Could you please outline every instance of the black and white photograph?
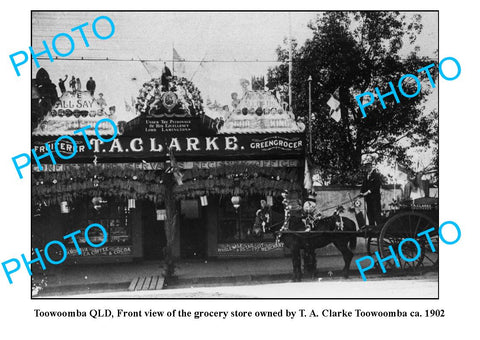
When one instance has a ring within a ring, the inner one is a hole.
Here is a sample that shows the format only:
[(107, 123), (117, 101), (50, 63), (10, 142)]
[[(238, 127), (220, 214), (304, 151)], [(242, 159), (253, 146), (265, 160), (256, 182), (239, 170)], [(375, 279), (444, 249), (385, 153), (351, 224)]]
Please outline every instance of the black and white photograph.
[[(85, 33), (74, 45), (66, 35), (54, 38), (51, 49), (70, 56), (50, 60), (48, 53), (38, 56), (39, 67), (32, 61), (32, 148), (40, 160), (32, 159), (32, 246), (52, 259), (46, 271), (39, 262), (32, 265), (32, 295), (39, 298), (56, 296), (160, 298), (164, 297), (275, 298), (438, 297), (439, 238), (438, 233), (439, 184), (438, 159), (438, 94), (433, 90), (439, 74), (434, 68), (416, 71), (438, 61), (438, 11), (210, 12), (91, 12), (33, 11), (32, 16), (32, 47), (36, 51), (57, 32)], [(391, 89), (387, 80), (406, 76)], [(43, 248), (50, 240), (66, 240), (58, 244)], [(369, 289), (355, 290), (370, 280)], [(433, 227), (436, 231), (417, 236)]]
[(478, 174), (477, 140), (480, 117), (473, 106), (478, 86), (476, 8), (470, 4), (406, 0), (400, 3), (371, 0), (364, 2), (220, 2), (216, 0), (164, 2), (27, 1), (2, 3), (0, 63), (3, 122), (0, 126), (1, 206), (0, 264), (1, 338), (84, 340), (89, 337), (122, 339), (153, 338), (228, 340), (322, 338), (343, 339), (474, 338), (479, 299), (476, 263), (479, 235), (477, 210)]

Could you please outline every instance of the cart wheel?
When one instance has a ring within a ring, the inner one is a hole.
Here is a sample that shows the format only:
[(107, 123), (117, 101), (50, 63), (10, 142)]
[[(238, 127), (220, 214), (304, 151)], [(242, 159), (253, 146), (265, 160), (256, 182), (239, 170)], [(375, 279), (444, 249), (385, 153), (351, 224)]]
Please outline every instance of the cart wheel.
[[(375, 259), (375, 252), (378, 251), (379, 251), (379, 241), (378, 237), (368, 237), (367, 242), (367, 254)], [(379, 270), (379, 266), (377, 261), (374, 262), (374, 267)]]
[[(439, 250), (438, 243), (438, 224), (426, 215), (418, 212), (404, 212), (395, 215), (387, 220), (380, 233), (378, 245), (380, 254), (382, 258), (390, 256), (389, 246), (392, 246), (397, 256), (401, 269), (415, 269), (421, 266), (438, 266)], [(400, 256), (399, 251), (399, 245), (405, 238), (411, 238), (417, 241), (420, 246), (420, 252), (419, 256), (417, 246), (412, 242), (407, 242), (402, 245), (402, 252), (405, 258), (412, 259), (418, 256), (414, 261), (407, 261)], [(426, 236), (417, 236), (417, 234), (431, 228), (435, 228), (435, 230), (429, 233), (435, 252), (433, 252)], [(385, 268), (396, 268), (395, 260), (390, 260), (384, 263)]]

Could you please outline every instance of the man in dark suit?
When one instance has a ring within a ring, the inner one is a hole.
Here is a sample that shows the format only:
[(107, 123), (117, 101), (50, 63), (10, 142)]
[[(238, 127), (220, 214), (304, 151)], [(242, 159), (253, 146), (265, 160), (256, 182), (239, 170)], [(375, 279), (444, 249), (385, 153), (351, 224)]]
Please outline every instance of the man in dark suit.
[(61, 95), (62, 94), (66, 92), (65, 82), (68, 78), (68, 75), (65, 75), (65, 79), (62, 80), (60, 77), (58, 84), (61, 91)]
[(164, 89), (163, 91), (169, 91), (170, 83), (171, 78), (172, 80), (172, 73), (165, 63), (164, 62), (164, 67), (162, 71), (161, 82), (161, 84)]
[(381, 210), (381, 193), (380, 195), (381, 181), (380, 175), (378, 172), (373, 166), (372, 162), (365, 163), (366, 171), (366, 175), (363, 182), (360, 195), (364, 197), (367, 207), (367, 212), (368, 222), (371, 226), (380, 224)]
[(92, 96), (94, 96), (95, 88), (96, 90), (96, 84), (92, 77), (90, 77), (86, 84), (86, 88), (88, 92), (89, 91)]

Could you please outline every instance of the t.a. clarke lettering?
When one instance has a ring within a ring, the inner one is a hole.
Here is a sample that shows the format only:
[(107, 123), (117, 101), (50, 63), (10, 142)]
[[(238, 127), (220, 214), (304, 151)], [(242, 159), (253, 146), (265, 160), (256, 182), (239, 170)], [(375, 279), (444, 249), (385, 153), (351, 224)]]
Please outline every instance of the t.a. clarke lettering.
[[(279, 154), (287, 150), (291, 156), (299, 156), (303, 150), (304, 142), (301, 136), (274, 136), (266, 138), (260, 138), (256, 135), (242, 135), (211, 136), (199, 136), (195, 137), (181, 136), (175, 137), (161, 136), (143, 136), (139, 137), (121, 136), (112, 139), (84, 136), (85, 138), (78, 136), (63, 139), (57, 142), (47, 136), (38, 138), (33, 145), (33, 150), (40, 158), (51, 150), (55, 150), (55, 145), (62, 155), (70, 157), (72, 153), (76, 153), (77, 157), (92, 157), (96, 154), (103, 157), (115, 157), (119, 155), (130, 155), (135, 158), (157, 156), (166, 157), (169, 148), (175, 151), (176, 155), (180, 157), (196, 156), (229, 157), (247, 156), (253, 154), (265, 153), (269, 157), (275, 156), (275, 151)], [(46, 158), (44, 163), (50, 163), (50, 158)]]
[[(122, 141), (119, 139), (114, 139), (112, 143), (107, 143), (109, 146), (108, 152), (122, 152), (131, 150), (133, 152), (144, 152), (146, 146), (150, 152), (164, 152), (165, 150), (170, 148), (178, 152), (183, 151), (199, 151), (203, 150), (208, 151), (231, 150), (232, 151), (239, 150), (238, 138), (234, 136), (229, 136), (227, 137), (201, 137), (171, 138), (170, 142), (166, 141), (161, 141), (156, 137), (143, 138), (141, 137), (134, 138), (130, 140), (123, 140), (124, 144), (122, 146)], [(98, 139), (92, 139), (91, 142), (94, 148), (94, 152), (107, 152), (107, 150), (101, 146), (107, 144)], [(145, 139), (148, 143), (143, 143)]]

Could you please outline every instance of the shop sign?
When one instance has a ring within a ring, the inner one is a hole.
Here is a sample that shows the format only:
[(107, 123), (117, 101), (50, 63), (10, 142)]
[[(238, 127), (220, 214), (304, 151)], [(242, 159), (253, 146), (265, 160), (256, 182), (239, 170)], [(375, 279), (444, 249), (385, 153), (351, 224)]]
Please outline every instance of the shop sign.
[(190, 132), (195, 131), (194, 122), (197, 122), (187, 118), (165, 119), (148, 119), (148, 117), (145, 121), (145, 126), (144, 131), (148, 133), (169, 133)]
[(259, 149), (263, 151), (277, 150), (281, 150), (285, 151), (294, 150), (303, 145), (303, 140), (294, 140), (290, 138), (285, 138), (277, 136), (261, 138), (252, 138), (250, 145), (250, 149)]
[[(162, 170), (166, 168), (165, 162), (140, 162), (138, 163), (100, 163), (96, 165), (90, 163), (70, 164), (46, 164), (42, 165), (43, 169), (42, 171), (51, 172), (76, 171), (87, 169), (94, 169), (108, 170), (122, 168), (122, 169), (141, 170), (149, 170), (153, 171), (158, 170)], [(35, 172), (40, 172), (40, 171), (37, 165), (33, 165), (31, 169)]]
[[(274, 168), (295, 168), (301, 165), (299, 160), (292, 159), (290, 160), (244, 160), (222, 161), (207, 161), (185, 162), (178, 162), (178, 166), (182, 169), (186, 170), (195, 169), (212, 169), (233, 166), (237, 166), (241, 165), (250, 166)], [(104, 170), (119, 169), (117, 168), (148, 171), (162, 170), (167, 168), (166, 162), (139, 162), (137, 163), (99, 163), (96, 165), (90, 163), (70, 164), (45, 164), (42, 171), (50, 172), (79, 171), (85, 169), (90, 169), (94, 168)], [(32, 169), (35, 173), (40, 171), (37, 165), (33, 165)]]
[[(276, 155), (284, 157), (289, 156), (300, 156), (304, 154), (304, 139), (302, 134), (285, 134), (269, 136), (256, 134), (236, 135), (189, 137), (185, 136), (174, 137), (162, 136), (152, 137), (148, 136), (138, 137), (120, 136), (107, 143), (98, 138), (90, 138), (91, 150), (87, 147), (78, 148), (77, 157), (92, 157), (96, 155), (103, 158), (109, 158), (130, 156), (139, 158), (152, 157), (159, 157), (166, 158), (169, 147), (173, 149), (177, 157), (224, 157), (259, 156), (264, 155), (270, 157)], [(33, 148), (39, 156), (45, 151), (45, 143), (51, 142), (51, 138), (38, 136), (33, 143)], [(78, 145), (84, 144), (84, 140), (75, 136)]]
[(240, 165), (261, 167), (280, 168), (286, 168), (299, 167), (300, 165), (299, 160), (292, 159), (294, 160), (256, 160), (222, 161), (209, 161), (187, 162), (179, 162), (179, 166), (184, 169), (212, 169), (219, 168), (227, 166), (236, 166)]
[(98, 248), (80, 247), (81, 251), (81, 255), (77, 255), (79, 254), (75, 248), (71, 248), (67, 250), (68, 255), (76, 256), (118, 256), (131, 255), (132, 251), (131, 246), (106, 246)]
[(217, 251), (218, 255), (233, 255), (246, 253), (259, 252), (271, 252), (283, 248), (284, 244), (283, 243), (267, 242), (249, 242), (245, 243), (241, 242), (233, 243), (218, 244)]

